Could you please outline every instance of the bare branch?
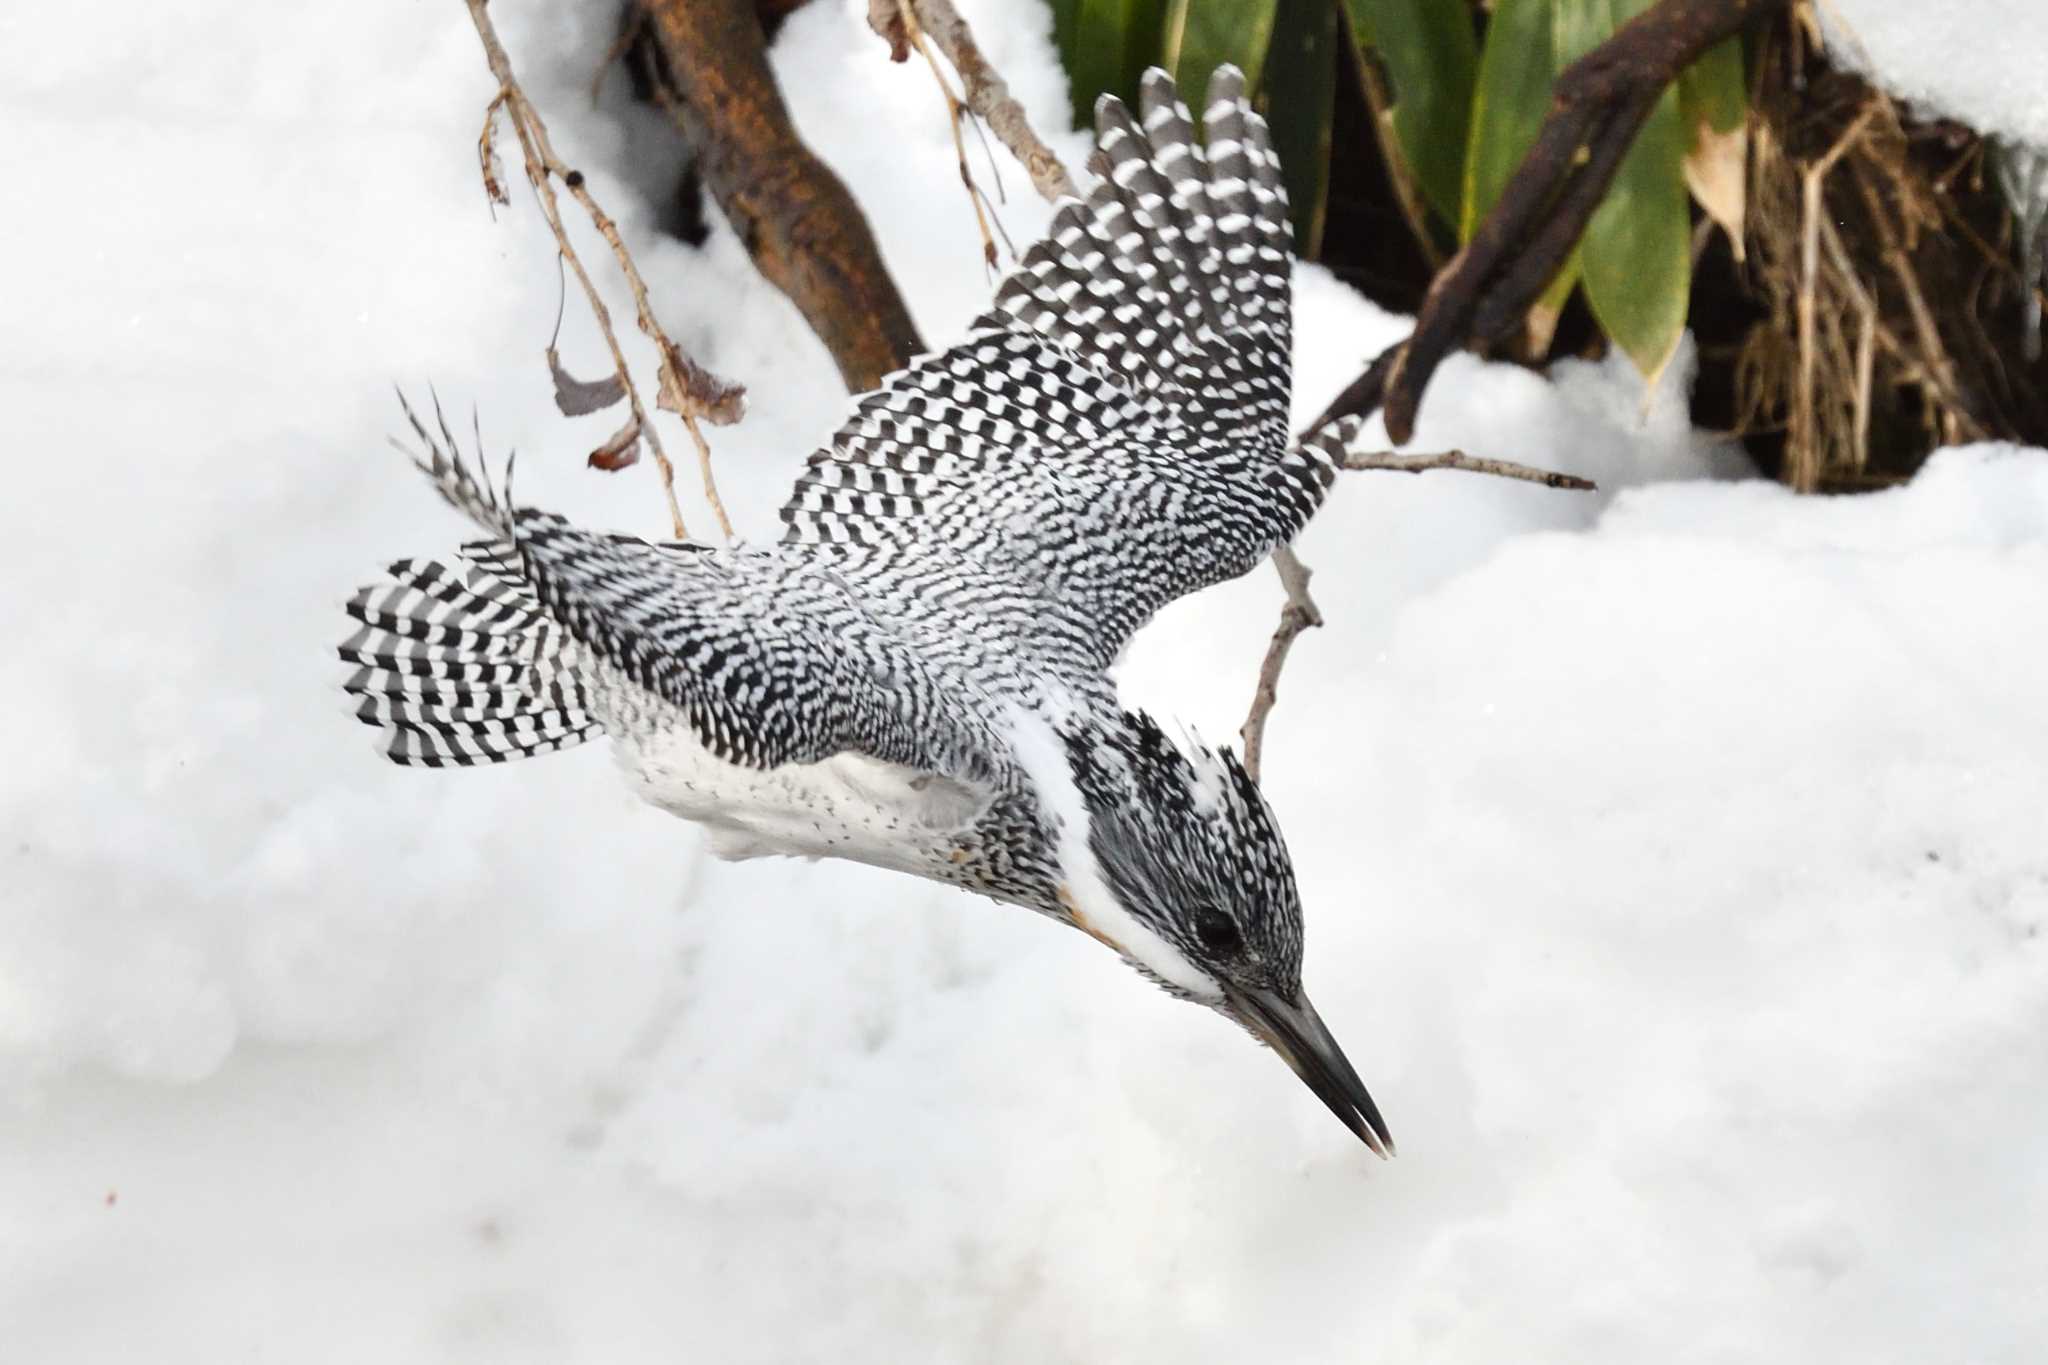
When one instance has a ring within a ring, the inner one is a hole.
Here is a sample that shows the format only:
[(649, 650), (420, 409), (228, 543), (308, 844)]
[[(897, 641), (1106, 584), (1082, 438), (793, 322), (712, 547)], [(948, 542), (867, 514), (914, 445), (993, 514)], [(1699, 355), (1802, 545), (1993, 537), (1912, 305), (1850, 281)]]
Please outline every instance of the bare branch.
[[(520, 143), (528, 178), (564, 259), (576, 277), (611, 352), (615, 369), (632, 409), (632, 424), (655, 456), (676, 537), (688, 538), (674, 490), (672, 465), (650, 420), (611, 322), (609, 312), (569, 240), (553, 186), (558, 179), (581, 206), (610, 248), (633, 294), (640, 330), (655, 342), (659, 357), (659, 406), (679, 413), (697, 446), (706, 495), (727, 539), (733, 532), (717, 490), (698, 419), (720, 422), (738, 420), (741, 389), (718, 380), (693, 362), (670, 340), (653, 315), (646, 286), (612, 219), (596, 204), (579, 172), (565, 165), (553, 150), (545, 124), (519, 84), (487, 11), (486, 0), (465, 0), (499, 89), (488, 113), (480, 151), (490, 192), (490, 130), (502, 106)], [(630, 439), (619, 449), (599, 448), (611, 464), (629, 464)]]
[(1456, 449), (1441, 452), (1408, 454), (1394, 451), (1346, 452), (1341, 467), (1349, 471), (1385, 471), (1417, 473), (1440, 469), (1460, 470), (1537, 483), (1554, 489), (1593, 491), (1597, 489), (1595, 482), (1580, 477), (1502, 460), (1471, 456)]
[(655, 96), (696, 152), (695, 169), (763, 277), (790, 298), (831, 354), (849, 391), (866, 392), (926, 350), (880, 252), (869, 223), (847, 187), (800, 137), (774, 77), (755, 0), (634, 0), (647, 19), (643, 51)]
[(1280, 546), (1271, 557), (1288, 596), (1260, 670), (1256, 692), (1249, 713), (1240, 730), (1243, 767), (1255, 782), (1259, 779), (1265, 727), (1277, 699), (1279, 677), (1294, 642), (1304, 630), (1324, 624), (1322, 614), (1308, 591), (1312, 571), (1295, 556), (1290, 546)]

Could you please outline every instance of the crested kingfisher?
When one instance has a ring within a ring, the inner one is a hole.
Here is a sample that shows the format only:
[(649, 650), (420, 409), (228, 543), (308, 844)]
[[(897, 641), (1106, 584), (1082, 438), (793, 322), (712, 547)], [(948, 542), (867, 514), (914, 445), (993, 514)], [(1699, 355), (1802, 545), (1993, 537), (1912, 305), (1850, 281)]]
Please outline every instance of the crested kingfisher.
[(1393, 1142), (1372, 1098), (1302, 990), (1303, 916), (1291, 861), (1270, 807), (1234, 754), (1184, 738), (1120, 704), (1108, 671), (1138, 627), (1180, 595), (1244, 574), (1299, 532), (1322, 503), (1358, 419), (1291, 439), (1291, 233), (1277, 155), (1236, 69), (1220, 67), (1210, 83), (1201, 139), (1166, 73), (1147, 72), (1136, 113), (1111, 96), (1097, 104), (1097, 181), (1084, 199), (1067, 198), (959, 344), (888, 377), (809, 460), (784, 508), (778, 544), (722, 547), (599, 534), (513, 500), (415, 417), (423, 469), (447, 500), (484, 530), (452, 563), (405, 559), (348, 603), (358, 628), (340, 648), (359, 715), (395, 763), (439, 768), (506, 761), (608, 736), (627, 779), (654, 805), (704, 826), (718, 855), (838, 857), (890, 868), (1023, 906), (1089, 933), (1170, 994), (1206, 1005), (1269, 1044), (1366, 1146), (1386, 1157)]

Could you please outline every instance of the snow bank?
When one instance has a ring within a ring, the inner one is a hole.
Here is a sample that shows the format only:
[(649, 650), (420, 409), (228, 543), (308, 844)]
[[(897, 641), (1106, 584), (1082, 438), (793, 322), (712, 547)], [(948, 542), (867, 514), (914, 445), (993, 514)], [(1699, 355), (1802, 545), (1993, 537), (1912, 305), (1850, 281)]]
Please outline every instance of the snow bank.
[[(0, 357), (11, 531), (0, 554), (0, 1249), (0, 1340), (10, 1361), (1212, 1360), (2026, 1359), (2048, 1328), (2048, 1155), (2043, 1155), (2048, 805), (2048, 478), (2040, 452), (1952, 451), (1894, 494), (1804, 502), (1755, 483), (1673, 482), (1738, 468), (1683, 423), (1683, 361), (1646, 397), (1623, 366), (1569, 366), (1555, 383), (1457, 358), (1440, 372), (1417, 440), (1592, 473), (1610, 492), (1586, 498), (1452, 475), (1351, 477), (1302, 545), (1331, 625), (1300, 642), (1269, 737), (1268, 772), (1310, 907), (1309, 985), (1401, 1138), (1399, 1161), (1373, 1163), (1279, 1064), (1214, 1018), (1149, 991), (1091, 942), (1020, 914), (857, 867), (711, 863), (691, 829), (632, 802), (597, 749), (478, 774), (420, 775), (379, 763), (335, 693), (339, 601), (387, 558), (448, 547), (463, 532), (386, 447), (394, 376), (479, 408), (492, 447), (520, 446), (523, 494), (597, 522), (660, 531), (652, 475), (583, 473), (605, 420), (554, 417), (539, 356), (556, 308), (549, 244), (523, 199), (493, 222), (475, 182), (474, 139), (489, 81), (460, 7), (380, 3), (344, 11), (117, 10), (0, 18), (0, 173), (34, 190), (1, 230), (17, 269)], [(499, 0), (499, 25), (568, 155), (620, 219), (685, 345), (753, 388), (752, 416), (716, 441), (727, 500), (755, 534), (844, 400), (825, 356), (723, 230), (699, 253), (650, 232), (663, 141), (643, 118), (592, 117), (580, 92), (610, 37), (601, 12)], [(929, 339), (955, 336), (987, 294), (938, 99), (918, 68), (888, 66), (856, 3), (821, 0), (793, 18), (775, 56), (800, 122), (861, 198)], [(1172, 609), (1132, 653), (1127, 690), (1221, 738), (1239, 722), (1279, 593), (1264, 573)], [(1313, 268), (1300, 272), (1305, 410), (1401, 327)], [(1043, 11), (1025, 0), (966, 5), (992, 58), (1044, 124), (1066, 106)], [(1013, 172), (1007, 222), (1021, 239), (1046, 216)], [(598, 345), (571, 305), (564, 354), (593, 374)]]
[(2048, 56), (2048, 6), (2037, 0), (1949, 0), (1941, 4), (1920, 0), (1830, 0), (1817, 8), (1832, 52), (1853, 67), (1868, 73), (1881, 85), (1931, 114), (1950, 116), (1980, 130), (2048, 149), (2048, 84), (2041, 69)]

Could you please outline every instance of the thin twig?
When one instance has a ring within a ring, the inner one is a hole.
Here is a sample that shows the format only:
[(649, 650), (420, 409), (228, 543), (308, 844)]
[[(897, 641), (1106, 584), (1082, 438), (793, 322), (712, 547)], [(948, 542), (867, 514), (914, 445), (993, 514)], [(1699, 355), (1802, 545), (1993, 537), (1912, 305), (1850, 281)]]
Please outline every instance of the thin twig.
[(940, 67), (918, 19), (913, 0), (896, 0), (905, 38), (925, 59), (946, 104), (952, 138), (954, 143), (959, 176), (968, 193), (983, 245), (985, 267), (992, 272), (997, 268), (999, 256), (989, 223), (990, 214), (984, 212), (985, 196), (974, 179), (968, 161), (961, 130), (962, 122), (970, 116), (961, 99), (954, 94)]
[(1440, 469), (1460, 470), (1537, 483), (1550, 488), (1577, 491), (1596, 491), (1597, 484), (1585, 478), (1508, 461), (1475, 456), (1454, 449), (1441, 452), (1408, 454), (1395, 451), (1346, 452), (1341, 467), (1351, 471), (1385, 471), (1417, 473)]
[(639, 431), (655, 458), (677, 539), (688, 537), (674, 489), (674, 471), (633, 379), (607, 308), (569, 240), (552, 183), (560, 180), (610, 247), (634, 297), (639, 329), (655, 343), (659, 357), (657, 405), (679, 414), (696, 443), (706, 496), (728, 541), (733, 531), (716, 489), (707, 445), (697, 424), (699, 417), (723, 424), (737, 419), (743, 408), (743, 389), (723, 382), (693, 363), (668, 337), (654, 317), (645, 284), (612, 219), (597, 205), (580, 173), (564, 164), (553, 150), (545, 124), (519, 84), (487, 12), (486, 0), (465, 0), (499, 89), (486, 122), (486, 149), (490, 123), (501, 106), (508, 115), (523, 152), (527, 175), (564, 259), (576, 277), (609, 348)]
[(589, 93), (594, 107), (600, 101), (607, 76), (612, 68), (621, 62), (642, 37), (648, 21), (645, 10), (635, 5), (629, 5), (621, 12), (619, 25), (612, 44), (593, 72)]
[(1293, 644), (1304, 630), (1324, 624), (1321, 612), (1308, 591), (1312, 571), (1298, 559), (1290, 547), (1283, 545), (1274, 551), (1272, 560), (1288, 596), (1259, 672), (1254, 699), (1240, 733), (1244, 768), (1254, 781), (1259, 780), (1266, 723), (1277, 700), (1279, 677)]
[(1063, 162), (1037, 135), (1000, 74), (987, 62), (965, 21), (960, 18), (951, 0), (870, 0), (870, 25), (896, 48), (899, 37), (891, 19), (907, 14), (914, 26), (926, 33), (960, 78), (965, 107), (978, 117), (1024, 166), (1035, 188), (1048, 203), (1079, 195)]

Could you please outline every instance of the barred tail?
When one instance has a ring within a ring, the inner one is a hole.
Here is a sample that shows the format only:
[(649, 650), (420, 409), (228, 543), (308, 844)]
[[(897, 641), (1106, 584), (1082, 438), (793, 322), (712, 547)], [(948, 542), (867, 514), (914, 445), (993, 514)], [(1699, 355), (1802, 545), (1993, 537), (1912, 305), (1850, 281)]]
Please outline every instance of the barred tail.
[(346, 608), (361, 626), (338, 650), (343, 661), (357, 666), (343, 687), (360, 701), (357, 718), (384, 731), (384, 751), (395, 763), (433, 767), (494, 763), (568, 747), (600, 733), (589, 713), (583, 650), (545, 611), (520, 570), (517, 553), (505, 542), (479, 542), (464, 548), (462, 570), (431, 561), (407, 560), (391, 565), (387, 579), (358, 591)]
[(510, 540), (514, 535), (514, 520), (510, 492), (514, 457), (508, 457), (502, 491), (493, 488), (486, 474), (481, 471), (483, 455), (480, 432), (474, 441), (480, 472), (473, 475), (461, 458), (459, 445), (448, 426), (436, 394), (434, 398), (434, 414), (441, 439), (437, 441), (417, 415), (401, 390), (397, 395), (406, 418), (425, 447), (425, 456), (396, 444), (433, 483), (444, 500), (490, 534)]

